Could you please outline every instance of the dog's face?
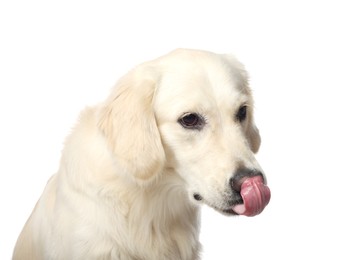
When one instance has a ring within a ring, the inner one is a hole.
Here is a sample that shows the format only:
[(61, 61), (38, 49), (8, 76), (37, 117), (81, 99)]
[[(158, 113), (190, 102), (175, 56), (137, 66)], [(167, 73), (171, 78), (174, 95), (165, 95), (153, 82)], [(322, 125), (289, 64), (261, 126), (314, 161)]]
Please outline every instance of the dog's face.
[[(106, 119), (102, 120), (100, 125), (106, 135), (112, 135), (111, 142), (118, 143), (114, 148), (119, 158), (124, 158), (123, 162), (127, 170), (132, 169), (136, 178), (144, 180), (150, 179), (165, 168), (172, 168), (183, 179), (189, 197), (195, 203), (205, 203), (223, 213), (228, 214), (235, 214), (234, 206), (243, 202), (241, 191), (243, 182), (249, 177), (260, 176), (265, 184), (265, 178), (254, 156), (260, 146), (260, 138), (256, 127), (253, 121), (253, 101), (247, 81), (247, 76), (241, 64), (231, 56), (215, 54), (201, 51), (179, 50), (164, 57), (141, 66), (131, 77), (137, 79), (131, 85), (134, 93), (125, 95), (127, 84), (120, 83), (116, 94), (108, 103), (114, 103), (123, 96), (123, 103), (127, 102), (130, 110), (123, 111), (113, 104), (111, 110), (106, 109)], [(120, 136), (122, 131), (116, 126), (110, 128), (109, 124), (113, 125), (116, 117), (118, 124), (126, 125), (127, 136)], [(255, 188), (260, 190), (260, 197), (268, 196), (262, 189), (261, 185), (255, 184)], [(261, 201), (257, 205), (263, 208), (267, 202)], [(131, 131), (138, 131), (132, 136), (128, 136)], [(142, 152), (134, 154), (133, 150), (139, 150)], [(121, 113), (125, 119), (119, 118)], [(134, 99), (131, 95), (138, 95)], [(124, 81), (129, 83), (129, 78)], [(129, 125), (128, 120), (133, 124)], [(137, 166), (128, 166), (132, 164)]]
[(158, 125), (167, 156), (169, 166), (175, 168), (185, 181), (190, 197), (198, 201), (202, 201), (214, 208), (225, 213), (234, 213), (230, 210), (232, 205), (239, 203), (241, 199), (238, 190), (233, 189), (231, 185), (232, 179), (237, 173), (242, 174), (259, 174), (261, 170), (253, 154), (258, 150), (260, 143), (260, 138), (252, 117), (253, 100), (247, 84), (247, 76), (241, 64), (232, 57), (207, 53), (192, 53), (184, 51), (168, 60), (168, 67), (162, 75), (155, 99), (155, 109)]

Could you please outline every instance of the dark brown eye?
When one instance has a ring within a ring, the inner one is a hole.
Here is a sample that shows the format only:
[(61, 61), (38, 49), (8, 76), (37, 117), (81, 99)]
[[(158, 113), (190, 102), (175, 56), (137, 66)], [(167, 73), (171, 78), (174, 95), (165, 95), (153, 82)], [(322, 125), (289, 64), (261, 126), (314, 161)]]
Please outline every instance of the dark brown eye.
[(237, 120), (240, 122), (244, 121), (246, 119), (247, 115), (247, 107), (248, 106), (244, 105), (240, 107), (236, 115)]
[(191, 129), (195, 129), (200, 130), (204, 126), (205, 122), (202, 116), (198, 114), (194, 113), (187, 113), (183, 115), (178, 121), (184, 128)]

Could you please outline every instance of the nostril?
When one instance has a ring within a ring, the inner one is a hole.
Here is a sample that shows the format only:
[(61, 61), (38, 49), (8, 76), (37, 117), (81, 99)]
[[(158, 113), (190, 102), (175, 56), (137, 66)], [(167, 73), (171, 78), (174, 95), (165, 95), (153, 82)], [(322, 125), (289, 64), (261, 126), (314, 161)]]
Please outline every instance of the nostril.
[(233, 190), (237, 192), (240, 192), (241, 190), (241, 186), (246, 177), (240, 178), (242, 179), (237, 178), (234, 178), (234, 177), (230, 179), (230, 185)]
[(234, 175), (230, 180), (230, 185), (233, 190), (237, 192), (240, 192), (242, 183), (249, 177), (260, 176), (264, 179), (264, 175), (258, 170), (245, 168), (241, 168), (237, 170)]

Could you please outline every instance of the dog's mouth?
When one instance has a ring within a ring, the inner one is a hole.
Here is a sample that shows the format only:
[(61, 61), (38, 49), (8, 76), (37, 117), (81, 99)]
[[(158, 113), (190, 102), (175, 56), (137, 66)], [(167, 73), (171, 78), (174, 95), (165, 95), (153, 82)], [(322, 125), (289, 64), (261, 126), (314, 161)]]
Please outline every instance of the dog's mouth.
[(265, 185), (262, 176), (253, 176), (255, 177), (246, 178), (243, 180), (239, 194), (237, 194), (235, 199), (230, 203), (231, 206), (224, 208), (213, 207), (218, 211), (224, 214), (229, 215), (236, 215), (255, 216), (261, 213), (268, 204), (270, 200), (271, 196), (271, 192), (267, 185)]

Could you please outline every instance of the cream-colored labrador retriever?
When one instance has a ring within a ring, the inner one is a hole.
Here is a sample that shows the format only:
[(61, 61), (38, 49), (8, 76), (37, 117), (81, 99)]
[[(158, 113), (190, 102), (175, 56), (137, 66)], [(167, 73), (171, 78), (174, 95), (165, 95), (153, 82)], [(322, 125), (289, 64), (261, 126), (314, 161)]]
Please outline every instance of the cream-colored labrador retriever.
[(202, 51), (180, 49), (158, 59), (142, 64), (131, 71), (121, 79), (106, 101), (95, 107), (88, 108), (82, 112), (78, 123), (66, 141), (58, 171), (50, 180), (18, 239), (14, 252), (14, 259), (53, 259), (69, 260), (76, 259), (139, 259), (158, 260), (199, 259), (199, 205), (204, 203), (226, 215), (243, 215), (252, 216), (260, 213), (269, 202), (270, 194), (265, 178), (254, 156), (260, 145), (260, 138), (252, 116), (253, 103), (244, 68), (234, 57)]

